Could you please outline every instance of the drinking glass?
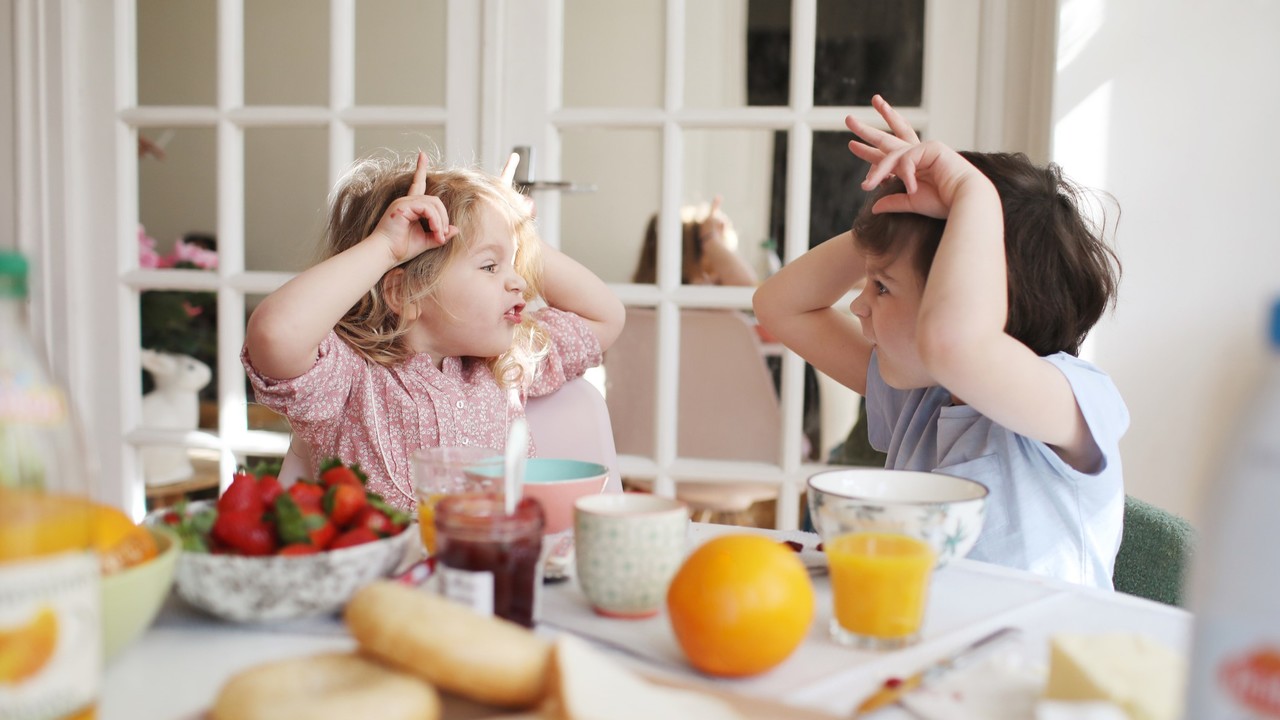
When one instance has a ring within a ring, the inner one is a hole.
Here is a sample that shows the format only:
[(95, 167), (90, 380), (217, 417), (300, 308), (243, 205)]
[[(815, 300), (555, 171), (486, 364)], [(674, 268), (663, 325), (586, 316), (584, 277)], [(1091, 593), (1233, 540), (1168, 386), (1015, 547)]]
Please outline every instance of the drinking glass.
[(927, 543), (906, 535), (872, 532), (856, 532), (838, 536), (824, 543), (829, 566), (833, 603), (833, 615), (830, 626), (831, 635), (837, 642), (862, 648), (879, 650), (900, 648), (917, 642), (927, 602), (929, 584), (935, 561), (934, 553)]

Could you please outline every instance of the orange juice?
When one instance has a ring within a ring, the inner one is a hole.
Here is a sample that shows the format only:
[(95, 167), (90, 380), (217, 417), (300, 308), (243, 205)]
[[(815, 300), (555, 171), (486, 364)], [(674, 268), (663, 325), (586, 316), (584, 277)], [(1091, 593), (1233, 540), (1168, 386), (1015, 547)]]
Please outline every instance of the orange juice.
[(915, 641), (922, 622), (928, 593), (929, 580), (935, 561), (934, 553), (926, 543), (907, 536), (884, 533), (853, 533), (840, 536), (824, 543), (830, 571), (833, 599), (832, 635), (840, 642), (875, 647), (898, 647)]
[(436, 505), (447, 494), (439, 493), (419, 496), (418, 508), (420, 533), (423, 545), (428, 555), (434, 555), (436, 551), (436, 532), (435, 523)]

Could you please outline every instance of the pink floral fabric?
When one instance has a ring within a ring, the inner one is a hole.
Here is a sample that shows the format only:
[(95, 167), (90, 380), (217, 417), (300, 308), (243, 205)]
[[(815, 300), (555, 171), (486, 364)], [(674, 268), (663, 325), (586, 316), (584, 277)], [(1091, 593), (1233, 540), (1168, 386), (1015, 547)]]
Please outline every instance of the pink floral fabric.
[[(246, 348), (241, 357), (259, 402), (288, 417), (295, 434), (310, 444), (314, 463), (334, 455), (348, 462), (358, 462), (369, 478), (369, 489), (379, 492), (393, 505), (412, 512), (416, 504), (412, 483), (410, 457), (419, 447), (454, 446), (503, 447), (510, 422), (524, 415), (524, 395), (502, 389), (485, 363), (471, 358), (446, 358), (440, 370), (426, 353), (414, 357), (392, 369), (367, 361), (332, 333), (321, 343), (315, 365), (303, 375), (287, 380), (271, 379), (256, 372)], [(526, 394), (533, 397), (549, 394), (602, 360), (599, 341), (579, 315), (545, 307), (534, 314), (551, 335), (551, 346)]]

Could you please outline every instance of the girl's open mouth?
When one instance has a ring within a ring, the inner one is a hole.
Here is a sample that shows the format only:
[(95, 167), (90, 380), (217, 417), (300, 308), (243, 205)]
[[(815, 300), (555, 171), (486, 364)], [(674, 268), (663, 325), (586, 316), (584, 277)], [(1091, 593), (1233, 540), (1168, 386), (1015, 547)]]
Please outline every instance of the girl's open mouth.
[(514, 324), (520, 324), (522, 321), (522, 312), (525, 306), (524, 304), (518, 304), (509, 309), (504, 315), (505, 319)]

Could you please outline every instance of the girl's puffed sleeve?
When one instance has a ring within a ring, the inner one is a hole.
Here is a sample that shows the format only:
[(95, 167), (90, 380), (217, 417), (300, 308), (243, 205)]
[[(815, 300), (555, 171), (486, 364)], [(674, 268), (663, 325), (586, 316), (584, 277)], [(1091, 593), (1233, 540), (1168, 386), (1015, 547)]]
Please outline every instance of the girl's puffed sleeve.
[(573, 313), (545, 306), (534, 314), (535, 320), (550, 334), (550, 348), (539, 364), (536, 378), (527, 391), (527, 396), (534, 397), (550, 394), (572, 379), (581, 375), (589, 368), (599, 365), (602, 360), (602, 350), (598, 339), (595, 334), (581, 317)]
[(246, 348), (242, 350), (241, 359), (254, 390), (256, 401), (289, 418), (291, 422), (311, 423), (331, 420), (339, 416), (354, 388), (366, 374), (366, 361), (331, 331), (319, 345), (317, 361), (308, 371), (294, 378), (283, 380), (268, 377), (258, 372), (254, 366)]

